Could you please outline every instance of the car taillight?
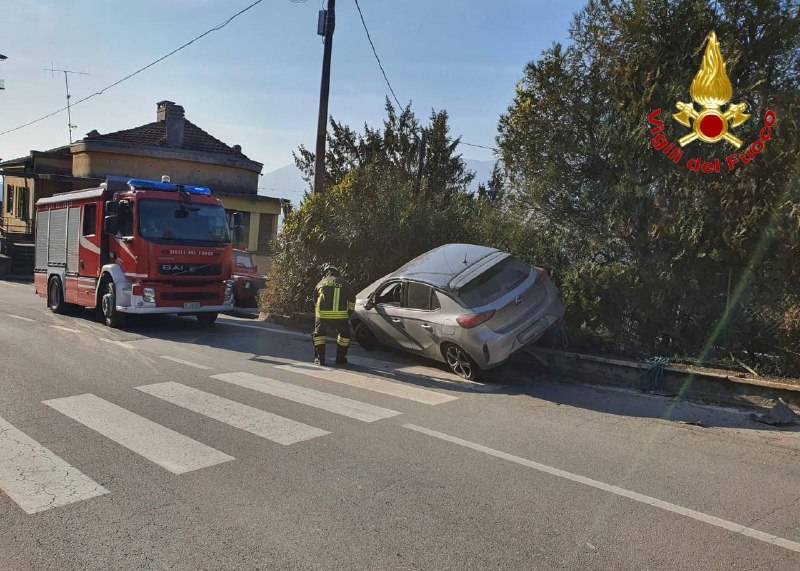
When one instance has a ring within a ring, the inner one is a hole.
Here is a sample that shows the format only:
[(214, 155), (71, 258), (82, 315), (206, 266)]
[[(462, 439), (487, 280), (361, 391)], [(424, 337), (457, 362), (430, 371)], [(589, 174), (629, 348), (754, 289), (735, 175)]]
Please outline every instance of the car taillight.
[(490, 311), (474, 314), (465, 314), (458, 317), (457, 321), (460, 326), (467, 329), (473, 328), (491, 319), (495, 314), (495, 309)]
[(550, 278), (550, 272), (551, 271), (546, 268), (540, 267), (536, 267), (534, 268), (538, 270), (542, 280), (547, 282)]

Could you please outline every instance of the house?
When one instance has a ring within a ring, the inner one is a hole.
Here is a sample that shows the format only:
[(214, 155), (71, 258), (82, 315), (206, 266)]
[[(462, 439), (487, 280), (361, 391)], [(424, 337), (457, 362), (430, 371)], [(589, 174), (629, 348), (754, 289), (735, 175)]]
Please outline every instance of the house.
[(247, 158), (239, 145), (230, 146), (209, 134), (186, 118), (183, 107), (170, 101), (157, 102), (156, 121), (132, 128), (104, 134), (92, 130), (81, 140), (70, 145), (42, 152), (34, 151), (27, 157), (0, 162), (0, 174), (4, 175), (3, 196), (3, 215), (0, 233), (8, 244), (17, 244), (18, 250), (32, 235), (35, 214), (33, 204), (40, 198), (75, 189), (96, 185), (108, 176), (124, 176), (159, 180), (167, 174), (173, 182), (210, 187), (221, 200), (229, 213), (240, 212), (243, 226), (240, 242), (233, 246), (252, 252), (260, 268), (269, 268), (269, 246), (277, 235), (277, 220), (284, 203), (282, 199), (258, 195), (257, 190), (262, 164)]

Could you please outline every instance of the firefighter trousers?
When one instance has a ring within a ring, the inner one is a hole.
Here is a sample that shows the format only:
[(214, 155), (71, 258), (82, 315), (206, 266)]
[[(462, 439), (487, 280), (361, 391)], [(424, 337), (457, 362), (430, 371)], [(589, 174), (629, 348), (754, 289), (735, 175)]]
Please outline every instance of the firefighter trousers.
[(337, 335), (336, 340), (337, 348), (345, 353), (350, 346), (351, 330), (349, 319), (324, 319), (316, 318), (312, 338), (313, 344), (315, 348), (320, 346), (324, 347), (328, 336), (332, 336), (335, 331)]

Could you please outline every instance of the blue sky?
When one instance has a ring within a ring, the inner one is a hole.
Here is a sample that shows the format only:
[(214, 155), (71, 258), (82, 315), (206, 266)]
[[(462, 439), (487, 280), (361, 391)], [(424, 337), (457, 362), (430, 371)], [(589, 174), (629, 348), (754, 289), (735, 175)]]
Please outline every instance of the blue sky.
[[(316, 35), (316, 17), (322, 1), (267, 0), (222, 29), (125, 83), (73, 109), (77, 139), (93, 128), (106, 133), (155, 120), (156, 101), (170, 99), (184, 106), (189, 119), (229, 144), (241, 144), (246, 155), (265, 164), (264, 173), (291, 162), (291, 151), (302, 143), (314, 148), (322, 50), (321, 38)], [(473, 143), (493, 146), (498, 116), (508, 107), (525, 64), (554, 42), (565, 42), (573, 13), (585, 3), (581, 1), (499, 0), (411, 0), (405, 1), (359, 0), (373, 39), (400, 101), (411, 100), (418, 115), (427, 115), (432, 108), (447, 108), (454, 133)], [(71, 77), (73, 100), (105, 86), (223, 20), (248, 4), (249, 0), (145, 0), (131, 1), (72, 0), (0, 0), (4, 23), (0, 51), (10, 59), (0, 63), (0, 78), (5, 79), (6, 91), (0, 91), (0, 132), (65, 105), (63, 75), (51, 77), (48, 66), (84, 71), (91, 75)], [(376, 124), (381, 120), (386, 89), (364, 33), (353, 0), (338, 0), (336, 30), (334, 38), (330, 114), (350, 125)], [(25, 155), (29, 149), (45, 149), (68, 143), (65, 113), (0, 138), (0, 158)], [(491, 160), (491, 152), (462, 146), (465, 158)]]

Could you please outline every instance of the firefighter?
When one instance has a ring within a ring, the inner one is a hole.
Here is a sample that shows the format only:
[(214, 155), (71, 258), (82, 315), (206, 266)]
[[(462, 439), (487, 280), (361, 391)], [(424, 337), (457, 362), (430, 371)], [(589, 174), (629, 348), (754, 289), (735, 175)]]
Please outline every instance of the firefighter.
[(336, 364), (347, 364), (346, 356), (350, 345), (351, 333), (349, 318), (355, 308), (355, 296), (348, 283), (342, 278), (339, 269), (332, 265), (326, 264), (322, 267), (323, 277), (315, 288), (315, 325), (312, 337), (315, 354), (314, 364), (325, 365), (326, 342), (328, 334), (337, 333), (336, 343), (337, 345)]

